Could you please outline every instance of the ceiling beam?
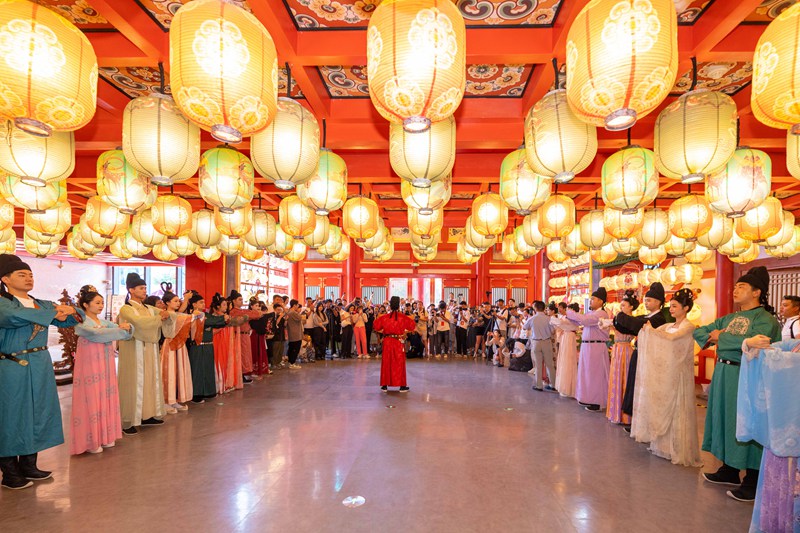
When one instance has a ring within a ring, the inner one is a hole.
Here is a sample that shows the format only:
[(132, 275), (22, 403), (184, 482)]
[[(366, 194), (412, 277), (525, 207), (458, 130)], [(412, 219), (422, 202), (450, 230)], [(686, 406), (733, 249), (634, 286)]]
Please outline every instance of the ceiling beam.
[[(94, 9), (114, 26), (114, 28), (140, 50), (143, 54), (156, 62), (161, 61), (165, 63), (169, 63), (169, 51), (168, 34), (161, 29), (135, 0), (92, 0), (91, 4)], [(114, 50), (108, 49), (95, 47), (95, 50)], [(118, 53), (115, 49), (113, 53)]]

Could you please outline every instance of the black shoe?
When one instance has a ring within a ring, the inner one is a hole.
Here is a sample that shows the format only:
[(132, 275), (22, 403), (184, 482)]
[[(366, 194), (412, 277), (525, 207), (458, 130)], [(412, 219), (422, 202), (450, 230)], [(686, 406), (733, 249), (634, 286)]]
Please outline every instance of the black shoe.
[(713, 473), (703, 473), (704, 479), (709, 482), (715, 484), (729, 485), (736, 486), (740, 485), (739, 471), (725, 465), (724, 465)]
[(150, 418), (142, 421), (142, 425), (159, 425), (164, 424), (164, 421), (152, 417)]
[(593, 412), (597, 412), (601, 409), (599, 405), (595, 404), (590, 404), (586, 406), (585, 405), (585, 410)]
[(388, 393), (388, 387), (386, 386), (381, 386), (380, 388), (382, 392), (386, 393), (387, 391)]
[(38, 454), (32, 454), (28, 455), (19, 456), (19, 470), (22, 476), (23, 476), (28, 480), (39, 481), (48, 479), (52, 477), (52, 472), (40, 470), (37, 466), (37, 460)]
[(249, 376), (243, 376), (243, 383), (246, 384), (252, 384), (253, 382), (253, 378)]
[(540, 392), (544, 390), (541, 388), (535, 387), (537, 386), (532, 386), (532, 390), (538, 391)]
[(12, 490), (18, 490), (30, 487), (34, 484), (24, 476), (20, 469), (18, 459), (15, 455), (8, 457), (0, 457), (0, 469), (3, 475), (2, 480), (2, 486)]
[(629, 425), (624, 425), (622, 430), (629, 434), (631, 433), (631, 426)]
[(1, 483), (2, 487), (12, 490), (19, 490), (31, 487), (34, 483), (26, 478), (18, 477), (10, 477), (4, 475)]
[(586, 406), (593, 405), (591, 404), (585, 403), (578, 401), (579, 405), (586, 407)]
[(399, 392), (404, 393), (409, 392), (410, 388), (407, 386), (403, 386), (405, 387), (400, 387)]
[(726, 493), (729, 497), (735, 500), (742, 502), (752, 502), (755, 500), (756, 492), (755, 488), (751, 487), (746, 487), (743, 485), (737, 489), (729, 490)]
[(134, 427), (133, 426), (129, 428), (123, 428), (122, 432), (126, 435), (132, 436), (138, 434), (138, 430)]
[(201, 404), (205, 403), (205, 399), (204, 399), (201, 397), (196, 397), (192, 399), (191, 402), (195, 404)]
[(557, 391), (554, 387), (547, 385), (549, 386), (544, 387), (544, 391), (554, 393), (558, 392)]

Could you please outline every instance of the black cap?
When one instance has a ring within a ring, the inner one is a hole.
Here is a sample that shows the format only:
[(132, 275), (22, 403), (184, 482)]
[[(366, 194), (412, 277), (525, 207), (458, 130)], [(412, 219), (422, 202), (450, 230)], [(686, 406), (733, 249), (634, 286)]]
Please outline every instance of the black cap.
[(605, 302), (607, 301), (607, 292), (605, 288), (603, 287), (599, 287), (598, 289), (591, 294), (591, 296), (596, 297)]
[(769, 284), (769, 276), (767, 268), (762, 266), (751, 268), (751, 269), (737, 280), (737, 283), (743, 282), (751, 285), (755, 289), (760, 289), (763, 295), (767, 295)]
[(663, 285), (659, 282), (654, 282), (650, 287), (648, 291), (645, 293), (645, 297), (653, 298), (659, 300), (663, 304), (665, 301), (665, 293)]
[(9, 254), (0, 254), (0, 278), (4, 277), (14, 272), (21, 270), (31, 270), (29, 266), (21, 260), (18, 256)]
[(135, 288), (139, 286), (146, 285), (146, 283), (137, 272), (129, 272), (126, 278), (126, 288), (131, 289)]
[(234, 300), (240, 297), (242, 297), (242, 294), (235, 290), (231, 290), (228, 300)]
[(400, 306), (400, 298), (397, 296), (392, 296), (390, 299), (390, 310), (391, 308), (394, 312), (395, 311), (399, 310)]

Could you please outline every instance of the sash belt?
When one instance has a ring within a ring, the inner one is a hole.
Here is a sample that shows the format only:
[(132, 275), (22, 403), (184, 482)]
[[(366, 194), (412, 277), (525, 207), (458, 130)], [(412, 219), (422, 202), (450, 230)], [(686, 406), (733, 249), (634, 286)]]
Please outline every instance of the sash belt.
[(384, 337), (391, 338), (399, 339), (401, 338), (405, 338), (405, 334), (401, 335), (395, 334), (384, 334)]
[(602, 340), (583, 340), (582, 343), (604, 343), (604, 344), (608, 341)]
[(22, 360), (17, 357), (18, 356), (47, 350), (48, 348), (46, 345), (41, 347), (33, 348), (20, 351), (9, 354), (4, 354), (0, 353), (0, 360), (5, 359), (15, 362), (22, 366), (28, 366), (29, 362), (26, 360)]

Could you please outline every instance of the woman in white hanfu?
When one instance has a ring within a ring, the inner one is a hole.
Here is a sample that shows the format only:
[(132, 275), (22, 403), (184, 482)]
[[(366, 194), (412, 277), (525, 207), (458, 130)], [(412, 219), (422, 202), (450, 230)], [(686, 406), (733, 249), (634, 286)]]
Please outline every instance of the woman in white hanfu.
[(639, 442), (650, 443), (650, 451), (657, 456), (670, 460), (674, 464), (696, 467), (701, 465), (696, 416), (694, 381), (694, 343), (693, 334), (695, 327), (686, 316), (693, 306), (693, 293), (688, 289), (681, 289), (674, 294), (669, 306), (670, 313), (677, 321), (663, 325), (656, 329), (646, 324), (638, 336), (639, 352), (631, 432), (631, 436)]

